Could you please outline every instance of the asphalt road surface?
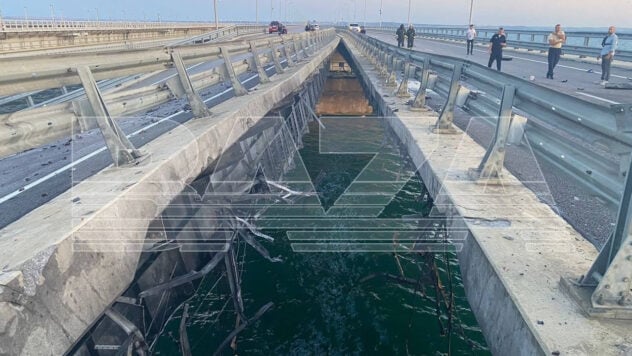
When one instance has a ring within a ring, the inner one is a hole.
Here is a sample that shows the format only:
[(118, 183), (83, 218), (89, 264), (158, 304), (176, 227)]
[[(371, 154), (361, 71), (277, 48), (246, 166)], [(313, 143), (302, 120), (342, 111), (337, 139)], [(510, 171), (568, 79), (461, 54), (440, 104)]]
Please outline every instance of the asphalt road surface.
[[(622, 104), (632, 103), (632, 90), (624, 90), (606, 89), (598, 84), (601, 74), (601, 64), (584, 63), (576, 60), (562, 59), (555, 69), (555, 80), (546, 79), (546, 74), (548, 67), (546, 56), (529, 53), (525, 51), (516, 51), (504, 50), (504, 57), (513, 57), (512, 61), (503, 61), (502, 66), (503, 72), (528, 80), (531, 76), (535, 76), (535, 83), (596, 104), (609, 106), (611, 104), (624, 103)], [(416, 38), (413, 50), (434, 54), (438, 54), (467, 59), (478, 64), (487, 65), (489, 57), (487, 47), (475, 46), (474, 55), (467, 56), (465, 43), (461, 43)], [(610, 83), (625, 82), (632, 84), (632, 65), (630, 69), (612, 68)], [(392, 44), (397, 44), (394, 34), (382, 32), (370, 32), (368, 35)], [(482, 42), (486, 40), (478, 39)]]

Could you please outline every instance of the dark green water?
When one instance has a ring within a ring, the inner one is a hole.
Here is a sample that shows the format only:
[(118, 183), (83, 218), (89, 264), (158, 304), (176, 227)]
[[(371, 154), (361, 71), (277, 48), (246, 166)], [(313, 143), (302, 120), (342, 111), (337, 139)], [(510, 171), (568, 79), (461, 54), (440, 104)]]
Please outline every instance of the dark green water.
[[(273, 302), (275, 306), (237, 336), (236, 351), (226, 348), (221, 354), (264, 355), (490, 355), (465, 297), (455, 256), (451, 253), (425, 254), (395, 253), (294, 253), (285, 231), (266, 230), (276, 241), (264, 243), (273, 256), (283, 256), (283, 263), (271, 263), (243, 243), (238, 244), (237, 254), (246, 316), (252, 317), (263, 304)], [(212, 355), (235, 326), (236, 319), (229, 287), (222, 266), (205, 278), (195, 296), (187, 302), (190, 306), (187, 330), (193, 355)], [(318, 153), (324, 141), (318, 136), (318, 125), (312, 123), (300, 154), (315, 185), (323, 206), (329, 209), (372, 158), (371, 154), (327, 155)], [(428, 215), (432, 202), (424, 198), (425, 188), (407, 158), (393, 156), (386, 166), (399, 170), (408, 180), (377, 218), (399, 218), (405, 215)], [(175, 313), (154, 346), (155, 355), (179, 355), (179, 340), (180, 308)], [(356, 133), (384, 129), (377, 119), (378, 127), (372, 127), (350, 120), (337, 132), (352, 141), (364, 140), (361, 134), (348, 135), (345, 130)], [(434, 275), (440, 277), (442, 293), (431, 283), (403, 284), (382, 276), (368, 277), (383, 272), (416, 280)], [(382, 144), (390, 140), (393, 145), (391, 136), (382, 138)], [(454, 305), (453, 312), (448, 312), (451, 299)]]

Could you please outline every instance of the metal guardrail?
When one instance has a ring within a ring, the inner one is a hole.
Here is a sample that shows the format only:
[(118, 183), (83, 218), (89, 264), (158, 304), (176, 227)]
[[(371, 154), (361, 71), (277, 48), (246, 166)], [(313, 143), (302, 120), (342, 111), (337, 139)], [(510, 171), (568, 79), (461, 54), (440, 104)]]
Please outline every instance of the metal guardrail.
[[(188, 44), (215, 42), (228, 37), (237, 36), (250, 33), (255, 33), (267, 27), (265, 26), (246, 24), (240, 24), (226, 27), (216, 31), (170, 43), (165, 47), (171, 47)], [(80, 52), (90, 52), (93, 54), (100, 51), (122, 50), (129, 49), (140, 49), (154, 47), (163, 47), (164, 41), (147, 44), (142, 43), (137, 45), (133, 44), (122, 44), (104, 45), (97, 48), (92, 47), (88, 48), (81, 48), (45, 51), (47, 55)], [(78, 98), (84, 94), (83, 89), (81, 88), (70, 93), (66, 93), (56, 98), (50, 99), (34, 105), (32, 96), (36, 92), (27, 93), (23, 93), (6, 97), (0, 97), (0, 106), (19, 100), (28, 99), (29, 107), (38, 107), (61, 102)], [(107, 82), (99, 83), (99, 88), (102, 90), (110, 88), (114, 85), (120, 85), (129, 78), (119, 78)]]
[[(215, 45), (208, 44), (133, 51), (96, 56), (81, 53), (43, 59), (23, 59), (19, 61), (0, 60), (0, 66), (8, 69), (0, 74), (0, 95), (8, 95), (64, 86), (71, 84), (82, 84), (87, 98), (13, 113), (0, 116), (0, 157), (16, 153), (81, 132), (99, 127), (103, 133), (115, 163), (119, 165), (127, 163), (138, 155), (119, 129), (114, 117), (140, 112), (177, 98), (187, 98), (195, 117), (210, 116), (209, 111), (198, 94), (199, 90), (224, 81), (230, 81), (236, 94), (242, 95), (247, 93), (236, 76), (251, 70), (256, 70), (262, 83), (268, 80), (263, 66), (273, 64), (278, 74), (283, 72), (279, 53), (290, 67), (295, 61), (312, 54), (335, 36), (335, 31), (331, 29), (323, 31), (280, 36), (264, 40), (252, 40), (249, 44)], [(95, 80), (111, 79), (173, 68), (177, 68), (177, 75), (167, 80), (165, 84), (151, 85), (141, 88), (120, 90), (103, 96)], [(189, 76), (185, 64), (212, 62), (213, 69)], [(231, 56), (239, 56), (244, 59), (233, 60)]]
[[(595, 57), (599, 55), (601, 48), (590, 44), (596, 44), (600, 45), (605, 34), (601, 33), (585, 32), (566, 32), (567, 38), (566, 45), (563, 46), (563, 54), (569, 54), (584, 57)], [(550, 32), (544, 31), (512, 30), (506, 30), (507, 42), (507, 46), (511, 48), (532, 50), (533, 51), (547, 51), (549, 47), (547, 38)], [(416, 30), (416, 36), (432, 39), (447, 40), (465, 42), (466, 36), (466, 29), (462, 28), (446, 27), (419, 27), (414, 29)], [(621, 49), (622, 42), (627, 42), (632, 49), (632, 34), (617, 34), (620, 42), (620, 48), (617, 52), (615, 59), (621, 61), (628, 61), (632, 62), (632, 50)], [(479, 43), (487, 45), (489, 40), (499, 29), (489, 29), (483, 28), (477, 30), (477, 39), (474, 43)], [(394, 35), (397, 27), (371, 27), (367, 30), (392, 32)]]
[[(81, 21), (59, 20), (52, 19), (40, 20), (8, 19), (0, 19), (0, 33), (25, 32), (41, 32), (60, 31), (75, 30), (88, 31), (111, 30), (133, 30), (160, 29), (207, 28), (215, 28), (215, 23), (177, 22), (150, 22), (128, 21)], [(220, 24), (222, 27), (231, 25), (233, 24)]]
[(512, 122), (512, 111), (527, 118), (523, 140), (527, 140), (536, 153), (590, 191), (617, 206), (619, 213), (615, 229), (590, 271), (576, 282), (581, 288), (591, 288), (592, 315), (632, 318), (632, 238), (629, 222), (632, 218), (632, 104), (601, 106), (584, 101), (463, 59), (402, 49), (373, 38), (345, 31), (345, 38), (351, 38), (356, 47), (375, 63), (382, 76), (388, 78), (387, 82), (395, 85), (396, 73), (403, 68), (405, 74), (398, 92), (407, 92), (407, 80), (411, 76), (420, 80), (420, 89), (411, 104), (411, 111), (425, 106), (426, 90), (430, 89), (448, 98), (435, 127), (435, 133), (454, 132), (453, 122), (454, 110), (459, 94), (467, 96), (462, 105), (463, 109), (482, 117), (495, 126), (495, 136), (480, 166), (472, 172), (477, 178), (491, 182), (502, 178), (505, 147)]
[(228, 26), (203, 34), (185, 39), (172, 42), (167, 46), (179, 46), (189, 44), (196, 44), (205, 43), (229, 36), (238, 36), (241, 34), (256, 33), (267, 29), (267, 26), (255, 24), (240, 24)]

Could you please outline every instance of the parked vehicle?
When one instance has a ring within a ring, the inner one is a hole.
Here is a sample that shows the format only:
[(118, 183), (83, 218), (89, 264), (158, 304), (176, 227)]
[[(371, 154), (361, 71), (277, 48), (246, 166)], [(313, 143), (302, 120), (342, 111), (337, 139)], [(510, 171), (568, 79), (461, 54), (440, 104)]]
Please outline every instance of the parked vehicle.
[(289, 33), (288, 32), (287, 26), (286, 26), (281, 23), (279, 23), (278, 28), (278, 34), (280, 35)]
[(349, 24), (349, 30), (357, 32), (360, 32), (361, 30), (360, 25), (357, 23), (353, 23)]
[(279, 31), (279, 27), (280, 23), (277, 21), (272, 21), (269, 26), (268, 31), (269, 34), (271, 34)]
[(314, 21), (312, 23), (308, 22), (305, 27), (305, 31), (316, 31), (320, 29), (320, 28), (319, 24)]

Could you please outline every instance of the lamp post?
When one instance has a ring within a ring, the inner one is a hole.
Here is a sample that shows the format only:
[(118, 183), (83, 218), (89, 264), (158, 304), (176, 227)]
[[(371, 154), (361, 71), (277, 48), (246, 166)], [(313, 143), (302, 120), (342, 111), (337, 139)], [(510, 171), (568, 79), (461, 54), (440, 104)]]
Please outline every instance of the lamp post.
[(382, 12), (383, 4), (383, 0), (380, 0), (380, 7), (379, 11), (380, 19), (380, 23), (379, 27), (382, 28)]
[(53, 4), (50, 4), (51, 18), (51, 19), (54, 25), (55, 21), (54, 6)]
[(218, 24), (218, 17), (217, 4), (217, 0), (214, 0), (214, 10), (215, 24), (215, 28), (216, 30), (219, 29)]
[(411, 6), (412, 6), (411, 4), (412, 0), (409, 0), (408, 15), (408, 23), (409, 27), (411, 23)]
[(468, 25), (472, 24), (472, 18), (473, 8), (473, 4), (474, 0), (470, 0), (471, 2), (470, 6), (469, 19)]
[(364, 5), (364, 22), (363, 24), (366, 28), (367, 12), (367, 0), (365, 0)]
[(24, 6), (24, 20), (27, 21), (28, 21), (28, 10), (26, 6)]
[(255, 23), (258, 24), (259, 20), (258, 2), (258, 1), (259, 0), (255, 0), (256, 19)]

